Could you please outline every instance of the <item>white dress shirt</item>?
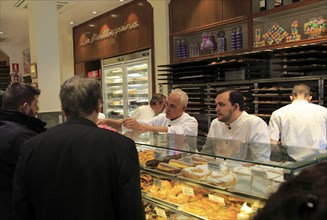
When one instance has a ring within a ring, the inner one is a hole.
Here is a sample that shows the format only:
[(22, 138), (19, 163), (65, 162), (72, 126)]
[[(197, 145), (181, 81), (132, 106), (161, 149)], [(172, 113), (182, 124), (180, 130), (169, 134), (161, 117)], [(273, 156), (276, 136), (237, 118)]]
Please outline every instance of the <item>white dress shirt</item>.
[[(207, 138), (215, 138), (233, 140), (229, 142), (223, 142), (229, 145), (233, 145), (235, 147), (235, 151), (239, 151), (240, 159), (245, 159), (257, 161), (265, 161), (270, 160), (270, 156), (271, 152), (270, 143), (269, 132), (267, 124), (260, 118), (243, 111), (239, 117), (232, 123), (229, 126), (223, 122), (220, 122), (217, 118), (213, 120), (210, 126)], [(218, 152), (221, 148), (210, 146), (213, 147), (214, 154)], [(205, 148), (209, 147), (206, 143)]]
[(155, 117), (155, 113), (151, 107), (150, 105), (143, 105), (138, 107), (133, 111), (130, 113), (130, 117), (133, 118), (135, 118), (137, 120), (144, 120), (153, 119), (151, 118)]
[(166, 113), (162, 113), (155, 117), (149, 120), (140, 120), (139, 122), (147, 124), (153, 126), (163, 126), (168, 127), (168, 129), (167, 133), (179, 134), (184, 135), (197, 136), (198, 132), (198, 123), (196, 119), (188, 114), (184, 112), (179, 118), (172, 120), (171, 120), (166, 117)]
[(305, 100), (296, 100), (291, 103), (273, 112), (269, 122), (270, 136), (271, 139), (276, 141), (281, 140), (282, 145), (288, 146), (288, 154), (296, 160), (303, 160), (306, 154), (312, 154), (312, 150), (305, 148), (311, 148), (323, 150), (326, 149), (327, 143), (327, 109), (322, 106), (310, 103)]

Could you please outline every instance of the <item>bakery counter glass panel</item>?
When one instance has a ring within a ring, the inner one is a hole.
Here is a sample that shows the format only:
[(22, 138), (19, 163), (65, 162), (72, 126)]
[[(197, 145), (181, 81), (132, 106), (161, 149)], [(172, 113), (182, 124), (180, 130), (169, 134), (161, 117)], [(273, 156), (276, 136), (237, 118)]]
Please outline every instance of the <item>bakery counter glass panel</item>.
[(310, 148), (274, 145), (259, 143), (248, 143), (239, 141), (231, 140), (179, 135), (169, 134), (161, 134), (148, 132), (144, 133), (129, 132), (124, 134), (133, 139), (137, 145), (139, 150), (139, 159), (141, 166), (146, 170), (166, 175), (175, 179), (187, 180), (206, 187), (221, 189), (229, 192), (241, 194), (258, 198), (267, 198), (271, 193), (276, 191), (281, 183), (287, 178), (297, 173), (306, 167), (323, 160), (327, 160), (327, 156), (326, 149), (322, 150)]

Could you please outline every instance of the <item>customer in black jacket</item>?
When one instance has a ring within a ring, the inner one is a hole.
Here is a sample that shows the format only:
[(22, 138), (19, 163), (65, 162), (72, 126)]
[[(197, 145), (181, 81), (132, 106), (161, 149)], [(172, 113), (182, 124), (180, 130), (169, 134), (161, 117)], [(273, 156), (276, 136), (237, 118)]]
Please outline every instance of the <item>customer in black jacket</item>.
[(45, 123), (35, 117), (38, 110), (38, 97), (40, 94), (40, 90), (27, 84), (15, 83), (8, 87), (2, 95), (3, 103), (2, 108), (0, 108), (0, 219), (5, 220), (12, 219), (11, 214), (11, 199), (13, 179), (14, 172), (18, 158), (18, 154), (23, 142), (41, 132), (45, 131)]
[(64, 220), (101, 220), (136, 220), (145, 218), (141, 197), (138, 156), (134, 142), (121, 134), (97, 127), (96, 123), (102, 100), (100, 83), (94, 79), (75, 76), (64, 83), (60, 92), (60, 97), (63, 111), (67, 117), (67, 121), (25, 142), (21, 151), (14, 179), (13, 205), (15, 219)]

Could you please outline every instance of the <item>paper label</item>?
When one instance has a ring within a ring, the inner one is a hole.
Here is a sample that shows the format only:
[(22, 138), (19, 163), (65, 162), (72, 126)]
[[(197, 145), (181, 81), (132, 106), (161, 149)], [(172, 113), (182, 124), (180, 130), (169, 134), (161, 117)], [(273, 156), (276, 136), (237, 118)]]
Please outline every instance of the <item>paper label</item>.
[(193, 188), (183, 186), (182, 189), (182, 193), (185, 195), (190, 196), (194, 196), (194, 192)]
[(220, 163), (216, 161), (209, 161), (208, 164), (208, 169), (212, 171), (220, 171)]
[(264, 191), (266, 186), (267, 186), (268, 182), (269, 182), (266, 171), (256, 170), (252, 170), (253, 181), (252, 182), (253, 187), (254, 187), (260, 190)]
[(155, 207), (155, 211), (157, 215), (161, 217), (166, 219), (167, 217), (165, 210), (158, 207)]
[(190, 157), (184, 157), (186, 158), (181, 158), (182, 161), (189, 163), (193, 163), (193, 159)]
[(154, 181), (154, 185), (160, 188), (162, 187), (162, 181), (156, 178), (154, 178), (153, 181)]
[(160, 149), (155, 149), (154, 154), (154, 158), (158, 160), (162, 160), (166, 155), (164, 151)]
[(209, 194), (208, 196), (209, 200), (219, 203), (225, 205), (225, 199), (222, 197), (216, 196), (218, 195)]

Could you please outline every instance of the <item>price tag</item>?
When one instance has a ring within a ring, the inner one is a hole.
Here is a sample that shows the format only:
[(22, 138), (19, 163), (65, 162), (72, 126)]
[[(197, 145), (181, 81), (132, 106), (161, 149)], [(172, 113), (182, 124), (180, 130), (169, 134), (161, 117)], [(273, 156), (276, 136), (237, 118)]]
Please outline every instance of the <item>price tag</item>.
[(208, 164), (208, 169), (212, 171), (220, 171), (220, 163), (216, 161), (209, 161)]
[(193, 163), (193, 159), (190, 157), (187, 157), (180, 159), (185, 162), (193, 164), (191, 163)]
[(209, 200), (219, 203), (225, 205), (225, 199), (222, 197), (216, 196), (218, 195), (209, 194), (208, 196)]
[(163, 218), (167, 219), (167, 216), (165, 210), (161, 208), (157, 207), (155, 207), (155, 211), (157, 215)]
[(184, 195), (193, 196), (194, 196), (194, 192), (193, 188), (183, 186), (182, 188), (182, 192)]
[(164, 152), (160, 149), (156, 149), (154, 152), (154, 158), (158, 160), (162, 160), (166, 155), (164, 155)]
[(269, 181), (267, 175), (266, 171), (259, 170), (255, 169), (252, 169), (252, 187), (261, 191), (265, 191)]
[(162, 187), (162, 181), (156, 178), (154, 178), (153, 181), (155, 186), (156, 186), (160, 188)]

